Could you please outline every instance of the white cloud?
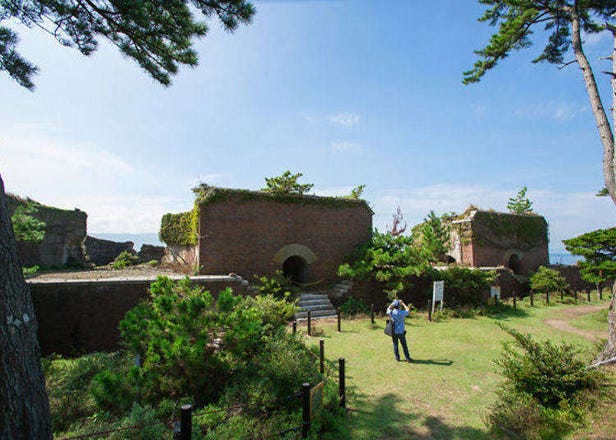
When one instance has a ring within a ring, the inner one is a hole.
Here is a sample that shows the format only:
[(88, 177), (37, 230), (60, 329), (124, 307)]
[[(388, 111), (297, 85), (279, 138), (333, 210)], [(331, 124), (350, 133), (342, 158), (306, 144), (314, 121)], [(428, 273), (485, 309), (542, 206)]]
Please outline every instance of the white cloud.
[[(376, 195), (374, 202), (375, 217), (374, 225), (382, 231), (391, 221), (392, 215), (399, 205), (409, 226), (419, 223), (431, 209), (438, 214), (453, 211), (462, 213), (471, 203), (483, 209), (492, 209), (505, 212), (508, 199), (517, 193), (519, 187), (508, 190), (498, 190), (488, 187), (476, 185), (451, 185), (447, 184), (411, 189), (385, 190)], [(596, 229), (615, 226), (616, 210), (609, 199), (596, 197), (593, 192), (584, 192), (569, 193), (544, 190), (529, 190), (527, 195), (534, 203), (534, 211), (545, 216), (549, 224), (550, 238), (550, 249), (558, 251), (563, 249), (562, 240)]]
[(569, 121), (575, 118), (579, 115), (587, 111), (586, 105), (582, 105), (565, 102), (545, 101), (530, 104), (522, 108), (516, 110), (514, 113), (517, 117), (524, 119), (535, 118), (549, 119), (561, 123)]
[(362, 153), (364, 150), (362, 146), (358, 144), (346, 141), (339, 142), (332, 142), (331, 145), (333, 151), (339, 153)]
[(360, 121), (360, 116), (355, 114), (347, 113), (337, 113), (339, 114), (329, 115), (327, 118), (330, 123), (345, 127), (352, 127), (358, 125)]

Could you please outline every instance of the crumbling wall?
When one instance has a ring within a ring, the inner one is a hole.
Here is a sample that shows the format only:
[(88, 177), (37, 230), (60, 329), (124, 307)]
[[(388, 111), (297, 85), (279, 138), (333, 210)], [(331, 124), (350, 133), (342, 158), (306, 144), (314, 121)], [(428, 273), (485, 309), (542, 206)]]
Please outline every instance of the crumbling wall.
[(8, 199), (9, 208), (12, 215), (19, 205), (24, 206), (29, 203), (36, 207), (36, 211), (30, 215), (46, 223), (44, 239), (39, 243), (17, 241), (17, 252), (21, 264), (26, 267), (36, 265), (47, 267), (70, 265), (82, 265), (85, 261), (83, 249), (83, 242), (86, 236), (87, 213), (76, 209), (70, 211), (43, 205), (33, 200), (25, 199), (9, 194)]
[(130, 241), (124, 242), (118, 242), (87, 236), (84, 244), (87, 261), (98, 266), (102, 266), (111, 263), (122, 251), (128, 251), (134, 254), (134, 243)]

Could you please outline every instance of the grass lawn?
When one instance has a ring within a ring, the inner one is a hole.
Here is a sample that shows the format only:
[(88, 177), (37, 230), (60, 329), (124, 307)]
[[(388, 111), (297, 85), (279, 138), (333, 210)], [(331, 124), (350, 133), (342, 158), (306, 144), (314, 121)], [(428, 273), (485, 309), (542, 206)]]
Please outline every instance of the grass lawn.
[(393, 356), (391, 339), (383, 333), (385, 319), (379, 316), (373, 326), (369, 318), (343, 321), (341, 334), (336, 331), (336, 322), (313, 321), (313, 337), (307, 337), (308, 345), (318, 345), (320, 338), (324, 339), (326, 357), (335, 370), (339, 356), (346, 359), (347, 383), (351, 394), (348, 399), (349, 421), (353, 439), (489, 439), (483, 420), (488, 408), (493, 401), (495, 387), (502, 378), (496, 370), (494, 362), (502, 350), (502, 343), (510, 337), (495, 324), (500, 322), (541, 339), (549, 339), (578, 344), (589, 362), (596, 351), (596, 344), (607, 335), (607, 327), (600, 308), (607, 308), (608, 302), (593, 302), (594, 310), (584, 300), (578, 305), (552, 305), (548, 307), (536, 300), (534, 309), (526, 303), (518, 304), (518, 311), (510, 310), (489, 317), (481, 316), (469, 319), (450, 319), (439, 322), (430, 322), (421, 314), (407, 318), (407, 338), (414, 363), (396, 362)]

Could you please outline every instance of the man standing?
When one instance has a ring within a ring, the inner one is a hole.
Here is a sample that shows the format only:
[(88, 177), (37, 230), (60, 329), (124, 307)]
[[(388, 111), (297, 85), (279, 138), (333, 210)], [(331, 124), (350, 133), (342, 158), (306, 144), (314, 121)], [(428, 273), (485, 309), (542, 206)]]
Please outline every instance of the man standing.
[(410, 357), (406, 340), (405, 317), (409, 315), (409, 307), (401, 300), (395, 299), (387, 309), (386, 314), (390, 316), (393, 322), (393, 336), (392, 334), (394, 356), (397, 361), (400, 361), (400, 356), (399, 352), (398, 341), (401, 343), (407, 362), (413, 362)]

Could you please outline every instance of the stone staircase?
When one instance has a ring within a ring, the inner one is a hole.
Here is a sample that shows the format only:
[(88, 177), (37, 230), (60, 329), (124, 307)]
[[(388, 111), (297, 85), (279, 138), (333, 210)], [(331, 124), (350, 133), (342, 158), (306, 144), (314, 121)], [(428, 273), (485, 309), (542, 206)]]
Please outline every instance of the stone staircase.
[(300, 294), (297, 305), (299, 306), (299, 310), (295, 315), (295, 320), (303, 320), (307, 319), (307, 311), (311, 310), (311, 319), (327, 318), (336, 316), (336, 311), (330, 301), (329, 297), (338, 298), (343, 298), (353, 285), (350, 281), (342, 280), (334, 285), (329, 292), (308, 292)]
[(308, 293), (304, 293), (300, 294), (297, 304), (299, 308), (295, 315), (295, 320), (303, 320), (307, 319), (307, 312), (311, 310), (311, 319), (327, 318), (336, 316), (336, 311), (330, 301), (327, 293), (317, 292), (312, 292)]

